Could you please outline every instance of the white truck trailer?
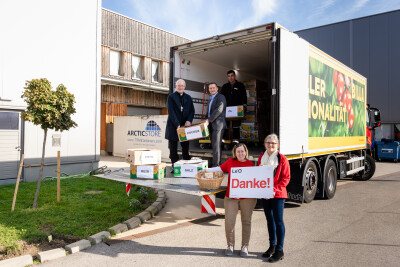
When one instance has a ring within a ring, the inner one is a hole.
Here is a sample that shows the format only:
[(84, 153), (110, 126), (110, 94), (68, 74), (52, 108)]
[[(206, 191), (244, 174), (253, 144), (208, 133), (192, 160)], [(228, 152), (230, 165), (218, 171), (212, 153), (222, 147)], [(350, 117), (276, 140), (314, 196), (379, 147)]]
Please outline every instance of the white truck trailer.
[(231, 69), (235, 70), (239, 81), (258, 80), (267, 85), (257, 95), (255, 123), (263, 126), (264, 132), (259, 131), (259, 139), (261, 143), (268, 133), (278, 133), (280, 140), (280, 152), (289, 159), (291, 170), (291, 181), (287, 188), (289, 199), (298, 202), (311, 202), (316, 195), (329, 199), (335, 195), (337, 179), (352, 175), (364, 180), (371, 178), (375, 170), (375, 164), (370, 152), (371, 136), (370, 130), (380, 125), (379, 110), (367, 108), (367, 82), (366, 78), (276, 23), (271, 23), (260, 26), (220, 35), (184, 44), (171, 48), (170, 91), (174, 91), (174, 82), (180, 78), (185, 79), (187, 86), (185, 92), (191, 94), (194, 100), (197, 119), (204, 118), (207, 97), (204, 96), (205, 83), (215, 82), (220, 86), (226, 82), (226, 72)]

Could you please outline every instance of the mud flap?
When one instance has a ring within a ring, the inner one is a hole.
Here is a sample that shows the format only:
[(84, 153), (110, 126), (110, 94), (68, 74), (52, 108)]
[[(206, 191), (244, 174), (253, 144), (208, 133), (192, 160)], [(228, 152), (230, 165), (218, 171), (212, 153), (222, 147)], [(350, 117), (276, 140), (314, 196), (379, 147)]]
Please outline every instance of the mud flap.
[(291, 175), (291, 179), (287, 187), (288, 199), (286, 200), (293, 202), (300, 203), (301, 205), (304, 201), (304, 184), (302, 180), (303, 175), (302, 173), (301, 166), (299, 161), (289, 161), (290, 165)]

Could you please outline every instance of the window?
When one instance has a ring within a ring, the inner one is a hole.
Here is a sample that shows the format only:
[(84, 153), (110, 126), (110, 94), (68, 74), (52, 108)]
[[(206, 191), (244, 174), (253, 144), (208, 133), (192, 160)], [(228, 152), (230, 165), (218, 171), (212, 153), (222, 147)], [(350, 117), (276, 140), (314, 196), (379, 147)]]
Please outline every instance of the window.
[(110, 75), (117, 76), (123, 76), (122, 57), (122, 52), (110, 50)]
[(143, 58), (139, 56), (136, 56), (132, 55), (132, 78), (134, 79), (138, 79), (143, 80)]
[(161, 66), (161, 62), (157, 61), (152, 61), (152, 82), (162, 83), (162, 77)]
[(0, 112), (0, 130), (18, 130), (19, 128), (19, 113), (15, 112)]

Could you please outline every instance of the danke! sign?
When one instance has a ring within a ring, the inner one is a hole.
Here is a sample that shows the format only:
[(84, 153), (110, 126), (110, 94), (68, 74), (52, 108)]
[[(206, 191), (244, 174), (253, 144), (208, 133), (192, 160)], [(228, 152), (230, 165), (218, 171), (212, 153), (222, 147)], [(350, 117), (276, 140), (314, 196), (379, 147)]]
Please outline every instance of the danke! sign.
[(257, 167), (248, 167), (232, 168), (230, 176), (231, 179), (230, 184), (230, 198), (273, 198), (273, 166), (259, 166)]

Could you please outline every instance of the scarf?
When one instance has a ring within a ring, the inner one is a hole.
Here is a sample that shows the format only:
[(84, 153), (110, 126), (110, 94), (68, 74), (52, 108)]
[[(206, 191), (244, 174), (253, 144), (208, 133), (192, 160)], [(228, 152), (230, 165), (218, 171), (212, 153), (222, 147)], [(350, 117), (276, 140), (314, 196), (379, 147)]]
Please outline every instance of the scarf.
[(261, 159), (261, 166), (268, 165), (273, 166), (274, 170), (275, 170), (278, 165), (278, 160), (277, 156), (278, 154), (278, 150), (276, 151), (270, 155), (269, 156), (266, 150)]

